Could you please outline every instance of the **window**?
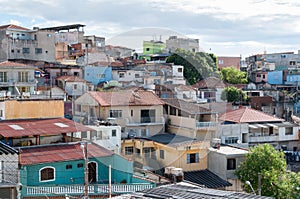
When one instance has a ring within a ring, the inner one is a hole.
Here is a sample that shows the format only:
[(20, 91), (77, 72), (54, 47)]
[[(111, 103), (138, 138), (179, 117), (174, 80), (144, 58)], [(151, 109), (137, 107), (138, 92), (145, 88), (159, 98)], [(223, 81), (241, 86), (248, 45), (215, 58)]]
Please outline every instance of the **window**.
[(236, 159), (232, 158), (231, 159), (227, 159), (227, 170), (235, 170), (236, 168)]
[(14, 49), (11, 49), (11, 53), (14, 53)]
[(178, 68), (178, 73), (182, 73), (182, 68)]
[(35, 48), (35, 53), (37, 54), (41, 54), (42, 52), (42, 48)]
[(225, 144), (233, 144), (237, 143), (238, 139), (238, 137), (226, 137), (225, 140)]
[(222, 60), (218, 60), (218, 64), (224, 64), (224, 61)]
[(133, 110), (131, 110), (131, 117), (133, 117)]
[(46, 167), (41, 169), (40, 170), (40, 181), (51, 181), (55, 180), (55, 169), (52, 167)]
[(83, 163), (78, 163), (77, 166), (77, 168), (83, 168), (84, 163), (83, 165)]
[(81, 138), (87, 138), (87, 132), (81, 132)]
[(114, 128), (112, 131), (112, 137), (116, 137), (116, 133), (117, 135), (116, 131), (117, 132)]
[(7, 72), (0, 72), (0, 82), (7, 82)]
[(72, 165), (66, 165), (66, 169), (69, 170), (67, 169), (72, 169)]
[(139, 78), (141, 76), (139, 74), (135, 74), (135, 78)]
[(199, 163), (199, 153), (193, 153), (191, 154), (187, 154), (187, 164), (195, 163)]
[(3, 117), (3, 110), (0, 110), (0, 117)]
[(77, 111), (79, 112), (83, 111), (81, 109), (81, 105), (79, 104), (77, 104)]
[(296, 61), (290, 61), (290, 65), (294, 65), (292, 66), (296, 65)]
[(133, 147), (125, 147), (125, 155), (132, 155), (133, 153)]
[(76, 85), (78, 84), (74, 84), (73, 87), (74, 90), (76, 90), (78, 86)]
[(141, 136), (143, 137), (147, 137), (149, 136), (148, 133), (149, 135), (148, 131), (149, 133), (148, 129), (141, 129)]
[(160, 150), (160, 158), (163, 159), (164, 159), (164, 150)]
[(293, 128), (291, 127), (286, 127), (285, 130), (285, 135), (293, 135)]
[(105, 74), (97, 74), (97, 78), (105, 78)]
[(155, 110), (141, 110), (141, 123), (150, 123), (155, 122)]
[(121, 118), (122, 116), (122, 110), (110, 110), (109, 115), (109, 117), (117, 118)]
[(146, 51), (150, 51), (150, 48), (146, 48)]
[(18, 72), (18, 81), (21, 82), (28, 82), (29, 80), (29, 73), (27, 72)]
[(124, 78), (125, 77), (125, 73), (119, 73), (119, 78)]
[(30, 53), (30, 49), (28, 48), (23, 48), (22, 51), (24, 54), (29, 54)]

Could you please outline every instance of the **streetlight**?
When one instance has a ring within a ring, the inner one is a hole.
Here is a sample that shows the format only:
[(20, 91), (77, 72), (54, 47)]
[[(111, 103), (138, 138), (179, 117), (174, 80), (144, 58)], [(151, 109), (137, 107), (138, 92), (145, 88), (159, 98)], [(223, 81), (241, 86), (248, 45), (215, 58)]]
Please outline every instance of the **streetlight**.
[(252, 190), (254, 195), (256, 195), (256, 193), (252, 186), (250, 181), (246, 181), (245, 184), (249, 185), (251, 189)]

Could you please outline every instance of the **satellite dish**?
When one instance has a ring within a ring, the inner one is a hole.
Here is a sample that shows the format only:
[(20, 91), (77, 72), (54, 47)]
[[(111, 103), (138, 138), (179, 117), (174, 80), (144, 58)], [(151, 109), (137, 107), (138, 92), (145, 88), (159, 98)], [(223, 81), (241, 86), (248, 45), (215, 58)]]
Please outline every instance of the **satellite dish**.
[(237, 140), (237, 144), (241, 144), (241, 140)]

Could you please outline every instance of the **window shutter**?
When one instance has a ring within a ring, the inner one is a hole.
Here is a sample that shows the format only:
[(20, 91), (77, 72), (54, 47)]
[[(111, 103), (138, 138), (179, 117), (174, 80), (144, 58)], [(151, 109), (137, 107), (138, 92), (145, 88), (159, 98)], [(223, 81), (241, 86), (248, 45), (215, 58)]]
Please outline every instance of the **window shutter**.
[(190, 164), (190, 154), (187, 154), (187, 164)]
[(199, 161), (199, 153), (197, 153), (196, 152), (195, 157), (196, 160), (194, 161), (198, 163)]

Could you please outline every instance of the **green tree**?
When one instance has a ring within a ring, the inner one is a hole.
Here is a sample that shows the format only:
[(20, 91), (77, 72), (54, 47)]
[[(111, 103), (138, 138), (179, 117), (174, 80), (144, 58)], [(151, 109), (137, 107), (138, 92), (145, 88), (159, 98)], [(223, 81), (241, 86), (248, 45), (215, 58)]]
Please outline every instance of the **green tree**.
[(227, 68), (222, 68), (220, 71), (223, 82), (224, 81), (230, 84), (243, 84), (248, 83), (247, 74), (246, 72), (240, 71), (233, 67), (225, 67)]
[(241, 102), (245, 100), (246, 100), (247, 96), (246, 98), (246, 93), (242, 91), (243, 90), (237, 88), (233, 86), (228, 86), (230, 87), (226, 87), (222, 92), (221, 95), (221, 99), (225, 101), (226, 99), (229, 102), (234, 102), (232, 103)]
[[(279, 199), (284, 198), (288, 199), (291, 198), (299, 198), (300, 191), (298, 190), (300, 181), (300, 175), (293, 172), (286, 172), (287, 165), (284, 157), (284, 153), (279, 151), (275, 150), (273, 146), (268, 144), (262, 144), (264, 145), (259, 145), (250, 149), (247, 155), (245, 160), (239, 165), (235, 173), (239, 179), (243, 182), (249, 181), (253, 187), (254, 190), (258, 190), (258, 180), (259, 174), (261, 177), (261, 194), (265, 196), (271, 196)], [(244, 187), (247, 192), (252, 192), (250, 186), (245, 184)]]
[(214, 54), (210, 54), (203, 52), (199, 52), (195, 53), (191, 51), (181, 50), (183, 49), (178, 49), (167, 59), (167, 63), (173, 63), (177, 65), (181, 65), (184, 66), (184, 76), (187, 81), (190, 85), (194, 84), (199, 80), (206, 78), (206, 77), (214, 75), (214, 76), (218, 75), (216, 60), (216, 58)]

